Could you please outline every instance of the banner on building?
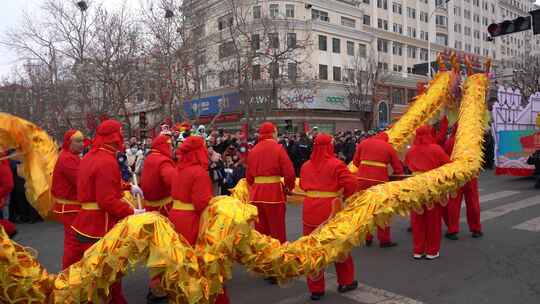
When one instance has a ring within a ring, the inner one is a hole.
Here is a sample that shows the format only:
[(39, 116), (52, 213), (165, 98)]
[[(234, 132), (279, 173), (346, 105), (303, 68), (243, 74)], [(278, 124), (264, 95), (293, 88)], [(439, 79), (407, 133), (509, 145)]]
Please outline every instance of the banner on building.
[(235, 113), (240, 111), (240, 101), (239, 94), (236, 92), (222, 95), (211, 96), (184, 102), (184, 111), (187, 116), (191, 118), (202, 117), (209, 117), (214, 116), (218, 114), (226, 114)]

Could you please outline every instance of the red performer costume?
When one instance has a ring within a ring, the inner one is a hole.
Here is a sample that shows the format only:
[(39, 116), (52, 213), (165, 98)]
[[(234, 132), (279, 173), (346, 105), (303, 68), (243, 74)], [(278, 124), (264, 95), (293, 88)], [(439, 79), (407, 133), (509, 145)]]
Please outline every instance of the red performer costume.
[[(177, 150), (178, 161), (177, 172), (173, 179), (171, 192), (173, 200), (173, 206), (169, 213), (169, 218), (174, 225), (176, 231), (182, 235), (193, 247), (196, 243), (199, 231), (199, 223), (201, 214), (207, 206), (212, 196), (212, 183), (209, 176), (208, 169), (208, 152), (203, 138), (198, 136), (190, 136), (183, 142)], [(229, 303), (228, 296), (224, 287), (224, 293), (218, 295), (215, 303)]]
[[(12, 172), (10, 167), (8, 159), (3, 159), (5, 160), (0, 160), (0, 214), (2, 214), (2, 210), (6, 204), (6, 198), (11, 192), (13, 190), (14, 184)], [(13, 237), (16, 233), (16, 228), (14, 224), (8, 220), (0, 218), (0, 224), (4, 229), (8, 236)], [(4, 155), (0, 154), (3, 158)]]
[[(413, 238), (413, 257), (418, 260), (425, 256), (429, 259), (434, 259), (438, 257), (441, 243), (441, 207), (439, 203), (434, 203), (434, 206), (430, 209), (424, 205), (422, 214), (411, 211), (411, 219)], [(442, 148), (436, 143), (432, 135), (432, 127), (427, 125), (421, 127), (416, 130), (416, 138), (411, 148), (407, 153), (405, 157), (405, 164), (413, 173), (413, 175), (422, 173), (439, 167), (449, 162), (449, 158)]]
[[(479, 200), (478, 181), (476, 177), (459, 189), (455, 198), (451, 197), (447, 206), (443, 211), (443, 218), (447, 226), (446, 238), (453, 240), (457, 240), (458, 239), (457, 235), (460, 227), (460, 214), (462, 198), (465, 197), (467, 220), (468, 225), (473, 237), (477, 238), (483, 236), (480, 220), (480, 205)], [(446, 142), (444, 147), (447, 154), (451, 156), (454, 147), (456, 134), (458, 126), (456, 123), (451, 135)]]
[(145, 198), (144, 204), (147, 211), (159, 211), (162, 215), (167, 216), (172, 204), (172, 199), (170, 194), (171, 190), (171, 185), (173, 177), (176, 171), (174, 163), (172, 159), (172, 146), (170, 137), (165, 135), (158, 135), (152, 142), (152, 148), (145, 160), (141, 178), (141, 185)]
[[(374, 136), (365, 140), (358, 144), (353, 161), (354, 165), (358, 167), (359, 190), (364, 190), (376, 185), (389, 181), (388, 170), (388, 164), (392, 166), (394, 174), (401, 175), (404, 173), (404, 169), (394, 148), (390, 145), (388, 136), (384, 131)], [(397, 245), (391, 241), (390, 226), (383, 228), (378, 227), (377, 232), (377, 236), (381, 247), (392, 247)], [(369, 233), (366, 238), (367, 244), (371, 245), (373, 237)]]
[[(343, 189), (343, 195), (345, 199), (354, 193), (358, 187), (358, 179), (351, 173), (343, 162), (335, 157), (333, 141), (332, 137), (326, 134), (319, 134), (315, 139), (313, 151), (309, 160), (302, 166), (300, 176), (300, 188), (306, 192), (303, 207), (303, 231), (304, 235), (308, 235), (333, 216), (337, 212), (341, 209), (341, 201), (339, 191)], [(354, 264), (351, 255), (348, 255), (345, 261), (335, 263), (335, 265), (340, 292), (346, 292), (357, 288), (357, 283), (354, 279)], [(307, 277), (307, 283), (313, 300), (319, 300), (325, 292), (325, 285), (324, 272), (322, 271), (315, 278)]]
[[(106, 120), (98, 126), (91, 151), (85, 155), (81, 161), (79, 168), (80, 173), (77, 180), (77, 194), (78, 200), (81, 204), (81, 209), (73, 222), (72, 227), (77, 234), (76, 236), (79, 243), (79, 247), (76, 253), (78, 260), (82, 258), (85, 251), (101, 238), (120, 220), (134, 213), (134, 209), (122, 199), (122, 186), (120, 170), (115, 154), (123, 148), (123, 137), (121, 131), (121, 124), (114, 120)], [(124, 297), (120, 280), (111, 286), (110, 292), (110, 303), (127, 303)]]
[[(246, 180), (250, 187), (250, 200), (258, 208), (258, 221), (255, 226), (256, 230), (263, 234), (268, 235), (279, 240), (283, 243), (286, 239), (285, 212), (286, 214), (286, 192), (294, 190), (296, 178), (294, 168), (283, 146), (277, 143), (276, 139), (277, 133), (276, 127), (271, 122), (264, 122), (259, 129), (259, 141), (256, 146), (252, 149), (248, 155), (247, 161)], [(281, 177), (284, 177), (284, 186), (281, 181)]]
[(55, 203), (53, 211), (64, 226), (64, 253), (62, 263), (63, 269), (67, 268), (78, 260), (78, 256), (73, 254), (77, 252), (78, 244), (74, 231), (71, 227), (76, 216), (80, 209), (80, 204), (77, 199), (77, 179), (79, 170), (80, 160), (79, 154), (82, 153), (84, 137), (80, 131), (74, 130), (70, 130), (65, 133), (62, 148), (53, 172), (52, 187), (51, 191), (55, 201)]

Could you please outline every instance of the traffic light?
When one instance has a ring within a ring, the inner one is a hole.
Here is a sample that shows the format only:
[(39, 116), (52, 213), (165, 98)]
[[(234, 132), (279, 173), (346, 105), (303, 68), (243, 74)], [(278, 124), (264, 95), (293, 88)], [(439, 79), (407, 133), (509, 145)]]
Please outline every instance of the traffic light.
[(495, 37), (524, 31), (531, 29), (531, 16), (521, 16), (513, 20), (506, 20), (500, 23), (493, 23), (489, 25), (487, 29), (491, 37)]
[(144, 112), (140, 112), (139, 115), (139, 128), (144, 129), (147, 127), (146, 113)]

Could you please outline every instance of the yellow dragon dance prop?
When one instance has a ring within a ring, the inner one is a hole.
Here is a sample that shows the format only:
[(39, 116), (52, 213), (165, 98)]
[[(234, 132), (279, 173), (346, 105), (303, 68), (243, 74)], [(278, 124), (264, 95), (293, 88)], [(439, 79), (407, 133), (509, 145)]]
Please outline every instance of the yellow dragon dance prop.
[[(376, 225), (385, 224), (394, 214), (405, 214), (410, 210), (421, 210), (422, 204), (431, 204), (440, 200), (478, 174), (481, 166), (484, 110), (488, 80), (486, 74), (477, 74), (468, 78), (465, 84), (459, 117), (459, 127), (451, 163), (431, 171), (404, 180), (378, 185), (348, 199), (345, 208), (326, 224), (310, 235), (302, 237), (294, 242), (282, 244), (251, 229), (250, 225), (256, 219), (256, 208), (232, 197), (216, 197), (204, 212), (199, 238), (194, 248), (188, 245), (184, 239), (176, 234), (167, 219), (152, 213), (126, 218), (114, 227), (106, 236), (87, 251), (83, 259), (57, 275), (49, 274), (27, 250), (7, 238), (6, 233), (0, 230), (0, 303), (98, 303), (107, 295), (110, 284), (136, 263), (146, 263), (152, 274), (162, 276), (161, 284), (174, 303), (211, 303), (225, 281), (231, 277), (232, 262), (242, 263), (248, 269), (267, 276), (274, 276), (281, 280), (316, 272), (331, 263), (340, 259), (364, 241), (366, 233)], [(406, 128), (412, 134), (416, 123), (424, 124), (439, 106), (428, 106), (430, 100), (425, 100), (425, 107), (412, 107), (421, 118), (404, 124), (401, 131), (390, 131), (392, 144), (397, 145), (412, 136), (405, 132)], [(430, 101), (440, 104), (440, 99)]]
[(54, 141), (46, 132), (32, 123), (18, 117), (5, 113), (0, 113), (0, 147), (5, 148), (16, 148), (19, 157), (22, 161), (18, 171), (21, 176), (25, 179), (26, 196), (29, 201), (42, 217), (48, 217), (49, 213), (53, 206), (53, 201), (50, 193), (50, 189), (52, 181), (52, 173), (58, 157), (58, 147)]

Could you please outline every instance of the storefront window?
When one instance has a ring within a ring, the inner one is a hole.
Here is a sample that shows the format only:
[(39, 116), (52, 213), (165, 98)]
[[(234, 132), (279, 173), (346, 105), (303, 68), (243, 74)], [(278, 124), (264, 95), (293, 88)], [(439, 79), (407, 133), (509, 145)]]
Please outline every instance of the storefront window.
[(381, 127), (386, 127), (388, 124), (389, 115), (388, 106), (386, 102), (380, 102), (378, 108), (378, 126)]

